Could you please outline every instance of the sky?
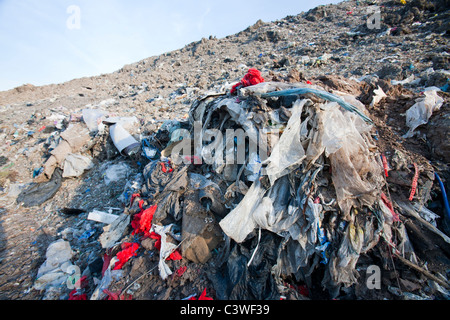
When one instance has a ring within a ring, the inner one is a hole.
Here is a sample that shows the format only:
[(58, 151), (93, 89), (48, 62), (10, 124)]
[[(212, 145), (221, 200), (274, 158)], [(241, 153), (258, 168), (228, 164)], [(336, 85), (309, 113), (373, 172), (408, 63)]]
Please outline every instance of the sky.
[(93, 76), (116, 71), (125, 65), (133, 63), (149, 57), (182, 48), (189, 43), (213, 36), (223, 38), (241, 31), (252, 25), (259, 19), (265, 22), (275, 21), (290, 15), (296, 15), (323, 4), (340, 2), (340, 0), (256, 0), (233, 1), (193, 0), (78, 0), (0, 0), (0, 91), (12, 89), (23, 84), (43, 85), (68, 81), (77, 78)]

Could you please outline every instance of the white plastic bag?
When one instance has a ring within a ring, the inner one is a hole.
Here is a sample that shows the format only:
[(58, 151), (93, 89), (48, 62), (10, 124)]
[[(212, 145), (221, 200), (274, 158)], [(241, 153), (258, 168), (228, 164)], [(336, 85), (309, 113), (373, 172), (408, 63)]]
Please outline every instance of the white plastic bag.
[(256, 225), (253, 219), (253, 212), (258, 206), (266, 190), (260, 186), (259, 179), (256, 179), (240, 203), (224, 218), (220, 221), (219, 225), (226, 234), (235, 241), (239, 243), (243, 242), (249, 233), (253, 231)]
[(274, 147), (270, 156), (263, 164), (267, 163), (264, 173), (268, 175), (271, 185), (280, 177), (286, 174), (299, 165), (307, 157), (301, 143), (301, 115), (303, 107), (308, 100), (304, 99), (302, 100), (297, 100), (294, 104), (291, 116), (285, 129), (278, 142)]
[(437, 94), (437, 90), (425, 90), (424, 93), (425, 97), (417, 99), (415, 104), (411, 108), (406, 111), (406, 125), (410, 128), (408, 132), (402, 138), (411, 138), (414, 134), (414, 130), (419, 126), (427, 123), (433, 112), (438, 111), (443, 104), (444, 100)]

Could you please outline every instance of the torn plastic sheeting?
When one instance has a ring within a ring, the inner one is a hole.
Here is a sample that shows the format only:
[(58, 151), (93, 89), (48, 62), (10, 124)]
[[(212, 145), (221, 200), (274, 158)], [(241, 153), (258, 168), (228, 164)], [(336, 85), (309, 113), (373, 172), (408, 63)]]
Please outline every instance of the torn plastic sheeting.
[(434, 112), (440, 109), (444, 102), (444, 99), (437, 94), (437, 90), (425, 90), (424, 93), (424, 97), (417, 99), (415, 104), (410, 108), (406, 112), (406, 124), (409, 128), (408, 132), (402, 138), (411, 138), (414, 134), (414, 130), (419, 126), (427, 123), (433, 112)]
[(257, 226), (275, 233), (280, 233), (287, 230), (296, 222), (300, 215), (294, 213), (294, 208), (290, 205), (293, 201), (289, 182), (287, 176), (285, 176), (276, 181), (273, 187), (269, 189), (253, 212), (252, 218)]
[(98, 109), (83, 109), (82, 111), (83, 119), (90, 132), (94, 132), (101, 131), (105, 127), (102, 123), (102, 118), (104, 118), (108, 113), (105, 111)]
[(337, 252), (333, 252), (332, 257), (329, 262), (327, 270), (331, 277), (333, 283), (341, 283), (346, 286), (350, 286), (356, 282), (358, 275), (358, 273), (355, 268), (363, 247), (364, 237), (364, 232), (359, 226), (354, 224), (352, 222), (347, 225), (347, 227), (344, 238)]
[(94, 165), (91, 158), (78, 154), (72, 154), (72, 153), (67, 155), (64, 161), (63, 178), (70, 177), (77, 177), (81, 175), (87, 170), (91, 169)]
[(105, 163), (103, 166), (107, 167), (104, 172), (104, 180), (106, 185), (108, 185), (112, 182), (118, 181), (126, 178), (127, 175), (130, 169), (128, 165), (124, 163), (120, 163), (109, 165)]
[(62, 184), (62, 172), (58, 167), (54, 172), (52, 176), (50, 181), (38, 183), (34, 183), (20, 193), (17, 197), (16, 202), (26, 207), (38, 206), (50, 199), (55, 195), (60, 188)]
[(327, 111), (323, 113), (323, 126), (324, 130), (322, 143), (325, 147), (325, 155), (329, 157), (331, 163), (332, 173), (332, 179), (336, 193), (338, 203), (345, 216), (348, 216), (352, 206), (357, 208), (361, 204), (369, 206), (373, 204), (379, 195), (379, 191), (384, 181), (382, 174), (382, 167), (381, 160), (372, 153), (369, 148), (371, 146), (367, 132), (360, 132), (356, 124), (356, 118), (352, 117), (350, 113), (343, 113), (331, 103), (327, 105), (329, 107)]
[(188, 174), (190, 181), (190, 185), (193, 189), (198, 190), (203, 189), (209, 186), (213, 186), (215, 188), (219, 190), (221, 190), (219, 186), (215, 183), (202, 175), (196, 173), (190, 172)]
[(176, 249), (177, 245), (167, 241), (167, 234), (168, 234), (177, 241), (181, 241), (181, 235), (175, 233), (176, 225), (172, 224), (164, 226), (156, 225), (155, 224), (152, 228), (157, 234), (161, 236), (161, 240), (160, 257), (158, 266), (161, 278), (164, 280), (173, 273), (172, 272), (169, 267), (165, 261)]
[[(280, 237), (272, 233), (263, 230), (262, 233), (259, 248), (254, 255), (251, 264), (247, 266), (250, 259), (251, 253), (245, 245), (235, 244), (231, 252), (223, 266), (208, 274), (208, 278), (212, 281), (216, 294), (218, 300), (275, 300), (280, 298), (272, 272), (272, 266), (276, 264), (278, 250), (280, 243)], [(251, 240), (254, 247), (257, 239)]]
[(301, 118), (303, 107), (308, 100), (304, 99), (305, 100), (297, 100), (294, 104), (291, 118), (290, 118), (286, 127), (277, 144), (275, 145), (269, 158), (261, 163), (264, 165), (267, 164), (265, 168), (265, 172), (268, 176), (272, 185), (274, 184), (275, 180), (292, 170), (297, 166), (299, 166), (306, 157), (305, 151), (302, 146), (301, 141), (301, 127), (302, 123)]
[(219, 224), (223, 231), (231, 238), (237, 242), (240, 243), (244, 241), (248, 234), (252, 232), (256, 226), (256, 224), (253, 218), (252, 214), (259, 205), (266, 190), (262, 188), (258, 178), (249, 189), (245, 196), (233, 210), (219, 222)]
[(69, 275), (66, 271), (68, 267), (73, 266), (69, 259), (72, 259), (74, 253), (72, 250), (69, 242), (62, 239), (52, 242), (48, 247), (46, 253), (46, 261), (39, 267), (33, 288), (37, 290), (42, 290), (54, 286), (59, 286), (65, 283)]
[(338, 97), (325, 91), (315, 89), (311, 88), (297, 88), (293, 89), (290, 89), (262, 94), (261, 96), (264, 98), (273, 97), (285, 96), (294, 95), (300, 95), (304, 94), (311, 93), (319, 97), (329, 101), (337, 102), (340, 106), (349, 111), (353, 112), (357, 114), (365, 121), (372, 124), (374, 122), (365, 115), (356, 107), (352, 105)]
[[(348, 219), (351, 207), (358, 207), (362, 204), (370, 206), (376, 201), (382, 182), (381, 167), (369, 150), (369, 144), (362, 135), (366, 133), (367, 127), (357, 125), (357, 117), (351, 113), (343, 113), (333, 101), (323, 106), (322, 111), (318, 113), (320, 126), (317, 132), (317, 136), (309, 142), (307, 152), (312, 161), (316, 161), (322, 153), (330, 158), (332, 169), (332, 179), (336, 193), (339, 206), (344, 214)], [(267, 190), (263, 189), (257, 179), (241, 202), (219, 223), (225, 233), (237, 242), (241, 243), (256, 226), (255, 215), (265, 212), (272, 207), (269, 198), (263, 199), (264, 195)], [(302, 127), (297, 121), (292, 130), (286, 130), (275, 147), (285, 144), (283, 136), (289, 136), (287, 141), (297, 141), (289, 137), (299, 133)], [(288, 153), (292, 152), (291, 147), (282, 149), (283, 153), (279, 150), (278, 159), (290, 159)], [(272, 187), (277, 184), (280, 175), (288, 172), (279, 170), (275, 180), (271, 180)], [(298, 109), (292, 114), (301, 114), (301, 104), (296, 102)], [(292, 156), (294, 164), (298, 165), (296, 156)], [(294, 153), (298, 156), (300, 151), (294, 149)], [(296, 167), (288, 164), (291, 171)], [(267, 224), (261, 223), (261, 227), (267, 227)], [(270, 179), (270, 167), (268, 171)], [(361, 134), (358, 129), (363, 130)], [(271, 155), (267, 161), (271, 160)], [(274, 226), (270, 226), (273, 231)]]
[(108, 288), (111, 283), (113, 279), (117, 279), (121, 278), (122, 274), (122, 270), (112, 270), (112, 269), (115, 265), (117, 263), (118, 259), (117, 257), (113, 257), (109, 262), (109, 264), (106, 269), (105, 269), (100, 283), (98, 284), (91, 297), (90, 300), (100, 300), (106, 297), (108, 295), (104, 293), (104, 290)]

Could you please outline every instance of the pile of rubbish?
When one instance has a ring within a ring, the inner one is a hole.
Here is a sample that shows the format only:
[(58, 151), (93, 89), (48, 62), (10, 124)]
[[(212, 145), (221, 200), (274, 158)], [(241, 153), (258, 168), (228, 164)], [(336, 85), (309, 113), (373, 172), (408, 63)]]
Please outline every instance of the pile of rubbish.
[[(147, 162), (141, 174), (127, 185), (122, 196), (126, 207), (119, 215), (91, 211), (89, 219), (106, 224), (98, 240), (105, 253), (102, 264), (102, 277), (89, 299), (103, 299), (111, 296), (110, 286), (117, 279), (123, 266), (138, 253), (144, 241), (151, 239), (159, 252), (157, 269), (162, 280), (169, 279), (180, 261), (207, 266), (206, 272), (216, 299), (266, 299), (371, 298), (418, 299), (449, 298), (448, 263), (450, 238), (437, 228), (436, 219), (449, 219), (448, 207), (442, 217), (426, 208), (434, 182), (440, 178), (430, 166), (409, 163), (401, 150), (388, 156), (378, 148), (376, 131), (364, 105), (353, 96), (340, 93), (331, 93), (313, 84), (272, 82), (261, 79), (254, 85), (233, 87), (233, 93), (221, 92), (203, 96), (192, 104), (187, 122), (166, 121), (156, 133), (140, 141), (127, 132), (126, 125), (137, 126), (133, 119), (105, 119), (101, 113), (90, 119), (86, 110), (84, 128), (69, 127), (58, 146), (44, 166), (43, 174), (51, 181), (78, 174), (91, 167), (91, 160), (77, 154), (90, 135), (104, 125), (109, 126), (109, 133), (119, 152), (128, 157), (139, 157)], [(71, 256), (67, 243), (57, 242), (69, 251), (54, 267), (60, 270)], [(80, 285), (71, 293), (71, 297), (86, 298), (84, 286)], [(42, 279), (38, 277), (35, 289), (43, 289)], [(49, 268), (47, 261), (38, 274), (49, 275), (42, 272)], [(64, 163), (62, 172), (54, 168)]]

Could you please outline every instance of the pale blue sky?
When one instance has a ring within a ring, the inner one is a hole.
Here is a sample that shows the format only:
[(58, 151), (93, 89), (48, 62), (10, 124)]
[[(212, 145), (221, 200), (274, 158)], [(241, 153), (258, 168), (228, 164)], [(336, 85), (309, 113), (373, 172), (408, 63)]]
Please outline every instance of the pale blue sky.
[[(90, 0), (0, 0), (0, 91), (7, 90), (26, 83), (37, 85), (65, 82), (72, 79), (116, 71), (126, 64), (134, 63), (145, 58), (181, 48), (190, 43), (211, 35), (220, 38), (240, 32), (260, 19), (266, 22), (273, 21), (311, 9), (321, 4), (337, 3), (341, 0), (277, 0), (214, 1), (210, 0), (164, 0)], [(67, 9), (73, 4), (80, 9), (79, 29), (68, 29), (67, 22), (76, 24), (76, 13)]]

